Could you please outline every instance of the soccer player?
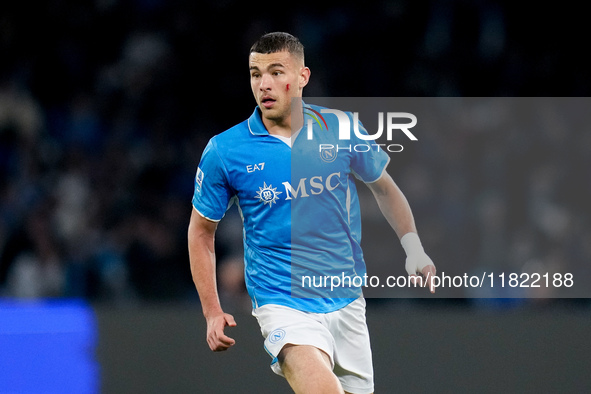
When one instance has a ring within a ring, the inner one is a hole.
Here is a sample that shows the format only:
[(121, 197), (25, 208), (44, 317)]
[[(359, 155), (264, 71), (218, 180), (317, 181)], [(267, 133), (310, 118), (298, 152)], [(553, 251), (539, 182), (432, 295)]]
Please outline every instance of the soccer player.
[[(338, 143), (337, 116), (323, 116), (324, 128), (308, 119), (317, 119), (322, 108), (302, 103), (302, 92), (312, 74), (304, 62), (304, 49), (298, 39), (288, 33), (266, 33), (251, 48), (249, 57), (250, 83), (257, 105), (250, 118), (211, 139), (204, 151), (197, 170), (188, 238), (191, 269), (207, 324), (207, 341), (212, 351), (224, 351), (236, 343), (224, 333), (224, 327), (237, 325), (234, 318), (222, 310), (217, 291), (215, 268), (214, 237), (217, 225), (230, 205), (236, 202), (243, 218), (246, 286), (264, 338), (264, 347), (272, 358), (271, 370), (285, 378), (296, 393), (372, 393), (374, 389), (370, 342), (365, 317), (365, 303), (360, 288), (347, 288), (334, 292), (329, 287), (305, 288), (301, 280), (303, 275), (363, 276), (366, 272), (360, 245), (361, 220), (354, 176), (366, 183), (373, 193), (383, 214), (398, 236), (407, 255), (406, 269), (415, 281), (422, 275), (427, 286), (436, 271), (433, 263), (423, 250), (407, 200), (386, 171), (389, 157), (383, 150), (372, 149), (366, 152), (319, 150), (319, 142), (328, 145)], [(351, 143), (363, 144), (369, 143), (352, 134)], [(307, 138), (306, 126), (312, 126), (313, 139)]]

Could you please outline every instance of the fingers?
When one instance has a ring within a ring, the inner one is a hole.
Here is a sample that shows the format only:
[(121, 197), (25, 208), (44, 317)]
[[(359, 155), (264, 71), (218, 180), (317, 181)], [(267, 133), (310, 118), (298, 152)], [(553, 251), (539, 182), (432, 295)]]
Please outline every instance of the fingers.
[(215, 336), (213, 337), (211, 341), (207, 341), (210, 345), (210, 349), (213, 351), (224, 351), (228, 349), (235, 344), (235, 340), (227, 336), (221, 332), (217, 332)]
[(235, 327), (237, 325), (232, 315), (228, 314), (224, 314), (227, 325), (231, 327)]
[(224, 334), (224, 329), (226, 326), (235, 327), (236, 323), (232, 315), (224, 314), (208, 320), (208, 325), (207, 342), (211, 350), (215, 352), (224, 351), (228, 349), (235, 344), (235, 340), (232, 338)]
[(436, 269), (434, 265), (429, 265), (425, 267), (424, 267), (422, 271), (422, 274), (425, 279), (426, 277), (425, 285), (429, 288), (431, 293), (435, 294), (435, 287), (433, 281), (434, 277), (436, 274)]
[(407, 256), (405, 267), (410, 279), (411, 283), (416, 286), (429, 287), (431, 293), (435, 293), (435, 288), (433, 279), (436, 273), (436, 269), (431, 259), (424, 253), (420, 253)]
[(411, 283), (415, 286), (428, 287), (431, 293), (435, 293), (434, 279), (433, 279), (436, 274), (436, 269), (434, 265), (426, 265), (422, 270), (420, 274), (416, 273), (410, 274), (409, 276)]
[(207, 341), (209, 346), (211, 350), (215, 352), (224, 351), (228, 349), (235, 344), (235, 340), (227, 336), (222, 332), (218, 332), (208, 336)]

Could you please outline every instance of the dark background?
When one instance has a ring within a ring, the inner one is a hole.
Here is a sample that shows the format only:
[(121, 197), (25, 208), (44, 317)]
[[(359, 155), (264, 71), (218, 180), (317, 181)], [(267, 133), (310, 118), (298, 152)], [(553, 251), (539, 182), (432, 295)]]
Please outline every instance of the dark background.
[[(304, 96), (420, 96), (589, 96), (591, 85), (586, 13), (567, 2), (543, 6), (538, 3), (483, 1), (404, 1), (272, 4), (231, 1), (205, 2), (150, 0), (123, 1), (113, 0), (78, 1), (4, 2), (0, 9), (0, 296), (30, 299), (81, 297), (96, 306), (102, 334), (98, 352), (106, 391), (120, 393), (125, 384), (140, 384), (148, 373), (157, 377), (163, 364), (148, 334), (142, 348), (155, 350), (141, 359), (130, 356), (128, 364), (117, 364), (126, 334), (185, 305), (197, 332), (205, 328), (189, 271), (186, 240), (194, 173), (207, 139), (250, 116), (255, 104), (248, 82), (247, 59), (249, 46), (264, 32), (288, 31), (302, 40), (313, 76)], [(543, 133), (529, 128), (517, 136), (520, 155), (501, 153), (514, 140), (503, 134), (458, 134), (451, 145), (437, 145), (423, 161), (402, 163), (393, 174), (410, 201), (427, 251), (440, 268), (453, 261), (506, 269), (530, 264), (557, 270), (570, 264), (587, 265), (591, 259), (590, 201), (591, 197), (590, 134)], [(462, 370), (467, 369), (472, 379), (466, 391), (496, 387), (506, 374), (489, 375), (509, 358), (524, 368), (504, 388), (515, 392), (567, 382), (574, 393), (583, 376), (575, 369), (589, 364), (575, 349), (572, 333), (587, 324), (588, 302), (580, 300), (566, 304), (552, 302), (451, 300), (425, 307), (425, 301), (371, 302), (367, 317), (375, 334), (377, 385), (381, 392), (395, 392), (379, 384), (390, 376), (384, 365), (400, 371), (401, 391), (426, 391), (426, 382), (408, 385), (423, 376), (408, 378), (406, 358), (413, 358), (412, 371), (426, 367), (431, 390), (462, 389)], [(222, 299), (226, 309), (250, 319), (241, 280), (240, 220), (232, 210), (220, 226), (217, 241)], [(195, 368), (217, 362), (221, 367), (191, 382), (197, 392), (228, 392), (212, 383), (240, 369), (247, 356), (221, 366), (222, 357), (204, 352), (205, 340), (190, 333), (186, 349), (199, 349), (200, 358), (186, 359)], [(424, 327), (433, 356), (399, 343), (421, 341), (421, 336), (403, 336), (410, 327)], [(266, 356), (253, 319), (240, 335), (248, 335), (263, 360)], [(470, 336), (473, 328), (492, 340), (475, 353)], [(144, 314), (159, 304), (155, 317), (127, 324), (124, 317)], [(260, 392), (257, 378), (244, 376), (242, 392)], [(409, 326), (391, 317), (400, 305), (411, 314)], [(121, 372), (143, 363), (155, 363), (137, 376)], [(500, 347), (505, 348), (487, 364), (482, 356)], [(434, 325), (447, 330), (444, 343), (433, 338), (439, 331)], [(543, 335), (533, 329), (541, 324), (552, 328)], [(510, 342), (515, 328), (521, 331), (522, 340)], [(255, 371), (268, 378), (264, 360)], [(572, 380), (560, 373), (575, 366)], [(541, 359), (550, 360), (545, 368), (533, 368)], [(451, 349), (463, 349), (466, 356), (450, 355)], [(431, 371), (445, 365), (446, 375)], [(571, 353), (577, 362), (564, 364)], [(498, 182), (509, 174), (514, 182)], [(556, 338), (568, 339), (563, 347)], [(166, 324), (157, 334), (166, 335)]]

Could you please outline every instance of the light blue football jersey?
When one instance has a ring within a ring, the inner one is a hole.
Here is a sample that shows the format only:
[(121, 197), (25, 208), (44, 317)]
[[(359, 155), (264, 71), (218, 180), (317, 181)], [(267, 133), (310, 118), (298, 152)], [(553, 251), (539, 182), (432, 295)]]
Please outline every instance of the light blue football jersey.
[(335, 289), (330, 282), (319, 284), (324, 277), (364, 277), (366, 269), (361, 248), (361, 217), (354, 176), (366, 183), (374, 182), (380, 177), (389, 161), (389, 156), (370, 141), (361, 140), (351, 131), (351, 140), (339, 141), (337, 116), (325, 114), (322, 121), (318, 121), (321, 107), (304, 105), (305, 126), (313, 118), (311, 134), (304, 127), (294, 140), (292, 147), (268, 133), (261, 119), (260, 111), (257, 106), (249, 119), (212, 138), (204, 150), (195, 179), (193, 206), (202, 216), (210, 220), (219, 221), (233, 202), (237, 203), (243, 219), (246, 286), (255, 308), (270, 303), (310, 312), (325, 313), (341, 309), (362, 294), (359, 286), (345, 286)]

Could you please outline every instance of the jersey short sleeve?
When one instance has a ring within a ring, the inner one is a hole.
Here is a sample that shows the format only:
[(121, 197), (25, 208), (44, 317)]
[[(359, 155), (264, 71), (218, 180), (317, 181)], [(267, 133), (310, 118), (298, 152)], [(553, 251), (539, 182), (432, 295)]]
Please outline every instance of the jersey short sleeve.
[(222, 219), (227, 209), (234, 194), (228, 182), (228, 175), (223, 162), (216, 148), (213, 138), (209, 142), (204, 151), (195, 176), (194, 185), (194, 193), (192, 203), (195, 209), (204, 217), (213, 221), (218, 221)]
[[(351, 133), (352, 142), (356, 147), (356, 151), (353, 155), (351, 162), (351, 167), (356, 177), (366, 183), (371, 183), (377, 181), (380, 177), (388, 164), (390, 159), (388, 154), (373, 140), (364, 140), (358, 137), (355, 133)], [(359, 132), (365, 135), (368, 134), (365, 128), (361, 122), (359, 122)], [(366, 147), (361, 147), (362, 145), (366, 145)]]

